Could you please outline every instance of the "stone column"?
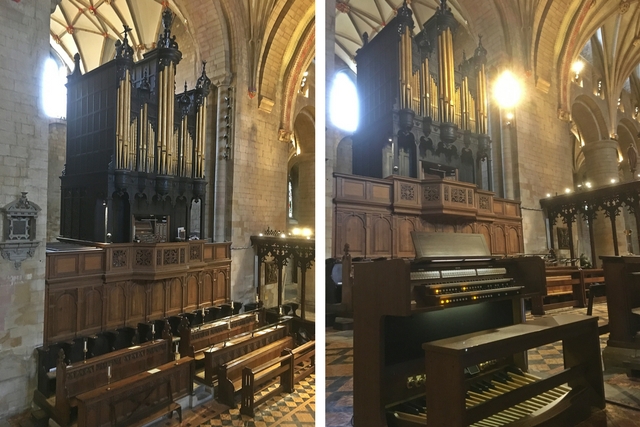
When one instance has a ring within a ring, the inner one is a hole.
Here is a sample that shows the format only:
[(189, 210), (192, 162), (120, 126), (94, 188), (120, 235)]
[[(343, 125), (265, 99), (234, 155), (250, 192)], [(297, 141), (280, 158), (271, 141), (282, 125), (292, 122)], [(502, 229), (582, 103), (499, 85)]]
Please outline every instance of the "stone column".
[[(618, 171), (618, 153), (617, 149), (618, 145), (617, 141), (609, 140), (600, 141), (587, 143), (583, 148), (587, 173), (587, 177), (593, 188), (597, 188), (612, 185), (611, 179), (618, 183), (619, 174)], [(605, 217), (604, 211), (599, 210), (594, 225), (594, 235), (596, 251), (596, 256), (615, 254), (611, 223), (609, 218)], [(616, 219), (616, 224), (619, 254), (626, 254), (626, 238), (624, 234), (624, 222), (621, 210), (619, 215)], [(596, 264), (600, 265), (599, 259)]]

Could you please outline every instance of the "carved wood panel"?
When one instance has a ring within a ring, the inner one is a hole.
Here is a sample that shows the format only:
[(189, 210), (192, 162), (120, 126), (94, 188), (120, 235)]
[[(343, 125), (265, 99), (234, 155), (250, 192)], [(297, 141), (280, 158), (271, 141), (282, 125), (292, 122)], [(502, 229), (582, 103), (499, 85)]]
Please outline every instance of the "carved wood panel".
[(177, 278), (169, 279), (168, 292), (167, 315), (173, 314), (177, 314), (182, 311), (183, 303), (183, 289), (181, 280)]
[(215, 269), (214, 272), (215, 283), (214, 294), (214, 303), (215, 303), (227, 300), (228, 296), (228, 289), (227, 285), (229, 278), (229, 273), (227, 269)]
[(494, 246), (491, 251), (495, 254), (506, 254), (507, 252), (505, 231), (503, 227), (493, 227), (494, 242)]
[(397, 257), (409, 257), (413, 256), (414, 248), (412, 243), (411, 232), (415, 230), (415, 225), (411, 220), (407, 219), (399, 219), (397, 229), (397, 245), (398, 243), (397, 252)]
[(372, 258), (381, 257), (391, 257), (392, 253), (391, 247), (392, 245), (392, 234), (390, 218), (386, 217), (374, 217), (370, 218), (371, 224), (370, 245), (369, 250), (367, 255)]
[(511, 254), (523, 253), (524, 249), (520, 247), (520, 234), (518, 229), (514, 227), (507, 227), (507, 240), (508, 244), (507, 245), (508, 253)]
[(78, 330), (82, 330), (99, 331), (102, 324), (102, 320), (103, 308), (101, 290), (87, 287), (79, 290), (80, 299), (79, 297), (78, 324)]
[(201, 305), (209, 305), (207, 306), (213, 305), (214, 299), (214, 281), (212, 273), (209, 271), (205, 271), (202, 275), (202, 292)]
[(477, 232), (480, 234), (484, 235), (487, 245), (489, 248), (493, 248), (493, 246), (490, 227), (486, 224), (477, 224)]
[(186, 303), (183, 311), (192, 311), (196, 309), (198, 304), (198, 282), (197, 277), (192, 276), (188, 276), (186, 283)]
[(366, 230), (364, 218), (364, 215), (359, 215), (341, 214), (342, 220), (341, 227), (343, 231), (340, 241), (338, 243), (341, 252), (347, 242), (350, 248), (350, 252), (353, 257), (365, 256), (366, 252), (365, 246), (366, 242)]
[(50, 301), (49, 314), (52, 320), (49, 324), (49, 336), (54, 337), (58, 337), (62, 339), (73, 337), (76, 331), (77, 297), (76, 292), (64, 291), (50, 294)]
[(165, 300), (164, 283), (161, 281), (152, 282), (149, 286), (150, 288), (150, 299), (149, 316), (154, 317), (161, 317), (164, 315), (165, 307)]
[(108, 329), (115, 329), (124, 325), (126, 317), (126, 303), (125, 290), (126, 282), (115, 283), (115, 284), (106, 286), (107, 292), (107, 302), (108, 300), (107, 308), (106, 325)]

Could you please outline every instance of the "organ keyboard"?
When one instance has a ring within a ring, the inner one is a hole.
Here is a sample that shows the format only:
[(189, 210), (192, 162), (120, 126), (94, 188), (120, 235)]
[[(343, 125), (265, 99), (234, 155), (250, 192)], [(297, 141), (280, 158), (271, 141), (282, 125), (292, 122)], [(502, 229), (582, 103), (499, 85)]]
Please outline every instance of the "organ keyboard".
[[(425, 401), (425, 391), (431, 381), (427, 373), (431, 362), (426, 358), (426, 372), (424, 343), (521, 324), (524, 320), (523, 298), (542, 292), (545, 285), (544, 261), (537, 257), (501, 259), (491, 256), (483, 236), (470, 234), (414, 233), (413, 238), (417, 256), (415, 260), (392, 259), (354, 265), (353, 305), (354, 313), (354, 426), (362, 427), (410, 426), (424, 424), (435, 416), (426, 417), (415, 402)], [(527, 365), (525, 348), (520, 348), (508, 356), (508, 363), (526, 372)], [(491, 358), (464, 366), (469, 376)], [(468, 403), (478, 402), (481, 396), (469, 393)], [(562, 393), (561, 383), (550, 387), (552, 393)], [(500, 392), (492, 390), (484, 390), (482, 399)], [(408, 412), (398, 409), (407, 405), (419, 408)], [(501, 412), (514, 405), (506, 405), (493, 416), (502, 417)], [(543, 401), (545, 397), (533, 396), (534, 402)], [(492, 420), (485, 420), (483, 426), (492, 425)], [(480, 384), (469, 390), (476, 394)], [(527, 380), (509, 374), (519, 382)], [(530, 403), (516, 403), (533, 407)], [(493, 396), (495, 401), (506, 402)], [(461, 398), (465, 401), (466, 389)], [(422, 421), (414, 422), (416, 416)]]

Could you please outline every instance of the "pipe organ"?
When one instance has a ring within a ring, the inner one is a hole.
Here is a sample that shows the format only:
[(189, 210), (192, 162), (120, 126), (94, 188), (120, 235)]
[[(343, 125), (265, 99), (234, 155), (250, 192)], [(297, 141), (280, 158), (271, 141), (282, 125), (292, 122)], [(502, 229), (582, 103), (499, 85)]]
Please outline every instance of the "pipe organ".
[[(434, 16), (424, 23), (422, 30), (414, 34), (414, 21), (412, 12), (406, 3), (398, 9), (396, 17), (369, 42), (367, 34), (363, 34), (364, 46), (357, 52), (358, 80), (361, 114), (359, 129), (353, 140), (354, 159), (353, 170), (355, 174), (374, 177), (384, 177), (395, 174), (420, 178), (431, 174), (432, 165), (441, 165), (460, 170), (460, 180), (477, 184), (485, 189), (490, 189), (491, 165), (480, 161), (488, 158), (487, 112), (488, 108), (485, 65), (487, 52), (480, 41), (472, 57), (468, 58), (462, 53), (462, 61), (456, 68), (454, 44), (458, 24), (446, 2), (442, 1)], [(461, 155), (463, 150), (468, 151), (466, 156)]]
[(204, 203), (191, 203), (204, 201), (206, 186), (205, 182), (207, 98), (212, 86), (203, 62), (202, 72), (194, 88), (189, 90), (185, 84), (183, 93), (175, 94), (176, 68), (182, 57), (175, 37), (171, 35), (172, 13), (168, 8), (163, 12), (162, 27), (155, 48), (144, 55), (142, 60), (135, 62), (126, 27), (122, 41), (117, 41), (115, 58), (96, 69), (81, 75), (77, 54), (75, 70), (68, 78), (67, 147), (67, 162), (62, 178), (62, 215), (61, 233), (63, 237), (90, 241), (122, 243), (136, 240), (136, 221), (164, 222), (163, 229), (168, 229), (160, 241), (176, 240), (179, 228), (184, 228), (187, 236), (200, 233), (204, 225)]

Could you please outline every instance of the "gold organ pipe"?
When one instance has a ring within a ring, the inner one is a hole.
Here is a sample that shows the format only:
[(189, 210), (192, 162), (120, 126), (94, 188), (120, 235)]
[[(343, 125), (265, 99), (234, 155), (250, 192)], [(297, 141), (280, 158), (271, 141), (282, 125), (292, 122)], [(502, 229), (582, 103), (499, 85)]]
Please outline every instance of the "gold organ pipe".
[(167, 66), (161, 71), (161, 86), (160, 88), (161, 100), (159, 112), (162, 116), (160, 131), (161, 145), (161, 156), (159, 168), (160, 174), (165, 175), (167, 174), (167, 125), (166, 106), (167, 102), (166, 97), (166, 88), (167, 74), (166, 72)]
[(200, 112), (200, 106), (196, 113), (196, 128), (194, 144), (193, 172), (193, 176), (197, 178), (199, 177), (200, 163), (200, 147), (199, 149), (200, 141), (200, 131), (202, 118)]
[(196, 172), (196, 177), (201, 179), (202, 173), (202, 142), (203, 134), (202, 130), (204, 122), (204, 117), (203, 119), (202, 113), (203, 105), (201, 105), (198, 110), (198, 119), (199, 117), (198, 131), (196, 143), (196, 146), (198, 162)]
[(206, 116), (208, 103), (206, 97), (203, 100), (203, 109), (202, 116), (203, 114), (202, 125), (202, 139), (200, 145), (202, 155), (201, 166), (201, 171), (200, 178), (204, 178), (204, 171), (206, 155)]
[(156, 169), (158, 174), (162, 174), (163, 154), (163, 136), (164, 122), (163, 124), (164, 116), (163, 109), (164, 101), (163, 103), (164, 93), (164, 79), (163, 70), (160, 70), (158, 74), (159, 79), (158, 88), (158, 117), (156, 141), (157, 150)]
[(121, 169), (121, 147), (122, 143), (121, 136), (121, 111), (122, 95), (121, 93), (122, 85), (120, 85), (117, 90), (116, 111), (116, 169)]
[(129, 170), (131, 169), (131, 149), (132, 145), (130, 117), (131, 96), (130, 91), (131, 84), (130, 83), (130, 74), (129, 70), (125, 70), (125, 77), (124, 118), (123, 116), (125, 135), (125, 162), (124, 167)]
[(406, 108), (408, 103), (407, 94), (407, 86), (408, 82), (407, 77), (407, 64), (406, 60), (407, 58), (406, 39), (405, 35), (407, 30), (405, 28), (405, 33), (401, 34), (402, 52), (402, 81), (404, 94), (403, 95), (403, 101), (402, 108)]
[(167, 129), (167, 117), (166, 112), (167, 96), (166, 92), (167, 72), (166, 74), (167, 66), (162, 70), (162, 76), (160, 92), (161, 92), (161, 105), (158, 111), (162, 113), (162, 127), (159, 129), (161, 134), (161, 154), (160, 173), (166, 176), (167, 172), (167, 146), (168, 142)]

